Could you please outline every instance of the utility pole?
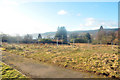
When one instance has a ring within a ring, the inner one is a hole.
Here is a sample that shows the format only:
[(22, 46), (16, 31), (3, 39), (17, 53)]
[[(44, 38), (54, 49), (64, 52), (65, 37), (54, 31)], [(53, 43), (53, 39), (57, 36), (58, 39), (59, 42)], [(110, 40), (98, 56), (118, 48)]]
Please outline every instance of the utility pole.
[(113, 42), (111, 42), (112, 50), (113, 48)]

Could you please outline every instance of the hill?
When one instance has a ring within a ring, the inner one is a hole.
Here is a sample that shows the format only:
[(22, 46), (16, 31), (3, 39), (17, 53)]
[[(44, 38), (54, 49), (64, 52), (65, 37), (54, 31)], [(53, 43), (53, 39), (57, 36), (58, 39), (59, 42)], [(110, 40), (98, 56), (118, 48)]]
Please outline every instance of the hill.
[[(98, 29), (94, 30), (87, 30), (81, 31), (83, 30), (73, 31), (69, 31), (67, 32), (68, 36), (72, 33), (76, 33), (80, 35), (82, 35), (86, 33), (89, 33), (94, 36), (94, 34), (95, 36), (98, 31)], [(49, 38), (54, 38), (56, 32), (47, 32), (45, 33), (41, 33), (43, 39), (44, 38), (48, 38), (51, 37)], [(112, 31), (117, 31), (119, 29), (117, 28), (113, 28), (111, 29), (103, 29), (107, 32)], [(33, 38), (37, 38), (39, 33), (30, 34), (33, 36)]]

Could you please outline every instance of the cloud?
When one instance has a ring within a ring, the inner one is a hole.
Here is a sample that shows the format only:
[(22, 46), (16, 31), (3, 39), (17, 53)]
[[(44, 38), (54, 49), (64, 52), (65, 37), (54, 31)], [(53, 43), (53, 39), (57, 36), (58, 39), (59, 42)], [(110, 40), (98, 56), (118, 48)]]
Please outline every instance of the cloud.
[(64, 10), (60, 10), (60, 12), (59, 10), (57, 14), (60, 15), (64, 15), (68, 13)]
[(0, 7), (0, 32), (4, 32), (3, 33), (14, 35), (12, 34), (21, 34), (21, 35), (25, 34), (34, 33), (41, 33), (49, 31), (52, 31), (53, 28), (51, 28), (52, 25), (46, 23), (40, 20), (35, 20), (30, 17), (25, 15), (22, 13), (20, 13), (17, 7), (1, 6)]
[(1, 0), (0, 3), (1, 5), (6, 6), (16, 6), (20, 4), (14, 0)]
[(92, 18), (86, 18), (84, 23), (83, 23), (79, 25), (81, 30), (88, 30), (92, 29), (90, 30), (99, 29), (101, 25), (105, 28), (117, 28), (118, 27), (118, 23), (116, 21), (112, 21), (108, 20), (107, 21), (103, 20), (99, 20), (91, 17)]
[(88, 18), (87, 17), (85, 26), (90, 26), (94, 24), (95, 20), (94, 18)]

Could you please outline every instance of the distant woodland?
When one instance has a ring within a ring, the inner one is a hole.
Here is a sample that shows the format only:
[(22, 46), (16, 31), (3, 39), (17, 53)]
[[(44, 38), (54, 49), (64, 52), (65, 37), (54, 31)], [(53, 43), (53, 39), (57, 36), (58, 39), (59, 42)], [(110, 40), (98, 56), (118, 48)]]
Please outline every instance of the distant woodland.
[(5, 34), (1, 34), (0, 37), (1, 35), (1, 40), (2, 42), (15, 43), (50, 43), (57, 44), (55, 43), (62, 44), (77, 43), (85, 43), (100, 44), (113, 44), (117, 45), (118, 43), (118, 37), (119, 37), (118, 35), (119, 29), (117, 30), (113, 30), (105, 31), (107, 30), (102, 27), (104, 26), (100, 26), (100, 27), (97, 31), (96, 33), (92, 34), (88, 32), (84, 32), (81, 36), (78, 32), (72, 32), (68, 34), (68, 32), (64, 26), (60, 27), (59, 28), (58, 26), (57, 31), (54, 36), (54, 37), (51, 38), (49, 35), (47, 38), (42, 37), (41, 33), (40, 35), (39, 33), (37, 37), (35, 40), (31, 34), (27, 34), (24, 36), (12, 36)]

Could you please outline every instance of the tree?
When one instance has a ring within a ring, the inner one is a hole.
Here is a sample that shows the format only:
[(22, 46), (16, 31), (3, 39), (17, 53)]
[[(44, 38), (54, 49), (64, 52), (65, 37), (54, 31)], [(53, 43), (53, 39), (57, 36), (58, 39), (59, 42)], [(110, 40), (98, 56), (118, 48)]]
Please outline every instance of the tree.
[(58, 27), (55, 37), (56, 40), (58, 37), (58, 40), (63, 40), (63, 43), (67, 43), (67, 32), (64, 26), (62, 27)]
[(89, 39), (90, 44), (91, 42), (91, 35), (88, 33), (87, 32), (85, 36), (88, 41)]
[(20, 43), (22, 41), (22, 37), (17, 34), (15, 37), (16, 41), (16, 43)]
[(42, 39), (41, 38), (40, 43), (53, 43), (53, 44), (57, 42), (50, 40), (52, 39)]
[(114, 41), (115, 37), (115, 32), (111, 31), (107, 32), (109, 33), (105, 33), (107, 34), (106, 39), (107, 44), (108, 43), (112, 43)]
[(97, 41), (99, 42), (103, 42), (101, 43), (105, 42), (106, 34), (106, 33), (103, 28), (103, 26), (100, 26), (100, 30), (99, 28), (97, 35)]
[(11, 43), (16, 42), (16, 41), (15, 37), (10, 36), (5, 34), (2, 34), (2, 42), (6, 42)]
[(113, 42), (114, 44), (118, 44), (119, 40), (118, 39), (120, 39), (120, 38), (118, 38), (118, 31), (116, 31), (115, 34), (115, 38)]
[(4, 34), (0, 35), (2, 36), (1, 40), (2, 38), (2, 42), (8, 42), (8, 35)]
[(42, 39), (42, 38), (41, 34), (38, 34), (38, 40), (41, 39)]
[(74, 33), (76, 32), (70, 34), (70, 36), (71, 40), (73, 38), (75, 38), (73, 39), (78, 38), (79, 34), (78, 36), (78, 33)]
[(42, 38), (41, 34), (38, 34), (38, 41), (37, 39), (38, 43), (39, 45), (39, 43)]
[(32, 37), (32, 36), (28, 34), (24, 36), (23, 42), (26, 43), (32, 43), (33, 38)]
[(14, 36), (12, 36), (5, 34), (1, 34), (0, 37), (0, 41), (4, 42), (13, 43), (18, 43), (22, 41), (22, 37), (18, 35)]
[(83, 38), (75, 38), (75, 39), (71, 39), (70, 41), (72, 44), (73, 40), (74, 40), (75, 43), (87, 43), (87, 40)]

